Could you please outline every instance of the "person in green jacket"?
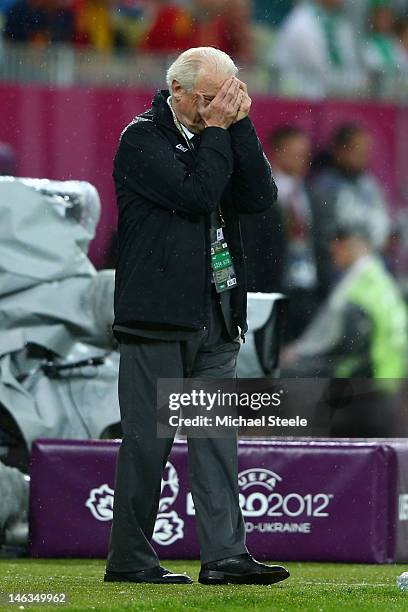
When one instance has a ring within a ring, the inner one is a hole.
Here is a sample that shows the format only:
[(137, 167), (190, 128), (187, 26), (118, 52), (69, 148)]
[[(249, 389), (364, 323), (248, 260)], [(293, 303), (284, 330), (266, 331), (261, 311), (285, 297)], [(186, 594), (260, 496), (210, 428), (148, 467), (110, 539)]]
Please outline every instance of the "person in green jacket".
[(394, 389), (407, 374), (408, 326), (408, 315), (406, 305), (395, 280), (386, 269), (380, 257), (374, 254), (366, 227), (352, 224), (348, 227), (336, 227), (330, 243), (330, 252), (335, 265), (343, 272), (341, 279), (316, 314), (313, 320), (303, 334), (283, 351), (283, 370), (291, 375), (307, 377), (311, 376), (341, 378), (369, 378), (377, 380), (377, 387)]
[(330, 252), (334, 263), (343, 273), (341, 279), (320, 308), (310, 324), (299, 338), (283, 351), (281, 378), (327, 378), (327, 385), (314, 414), (313, 422), (320, 427), (324, 426), (327, 435), (338, 437), (393, 437), (405, 435), (402, 431), (407, 425), (401, 421), (400, 400), (400, 390), (407, 373), (408, 325), (407, 307), (394, 279), (386, 269), (380, 257), (373, 252), (369, 227), (350, 223), (346, 226), (336, 228), (330, 242)]

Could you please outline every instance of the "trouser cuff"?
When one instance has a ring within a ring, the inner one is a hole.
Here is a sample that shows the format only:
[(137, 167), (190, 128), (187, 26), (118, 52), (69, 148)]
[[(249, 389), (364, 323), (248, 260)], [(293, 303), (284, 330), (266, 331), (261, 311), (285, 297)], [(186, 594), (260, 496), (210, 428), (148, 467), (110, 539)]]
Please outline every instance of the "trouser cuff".
[(248, 553), (247, 546), (240, 544), (231, 548), (227, 548), (217, 549), (213, 551), (209, 551), (205, 553), (201, 552), (201, 563), (205, 564), (217, 561), (246, 553)]

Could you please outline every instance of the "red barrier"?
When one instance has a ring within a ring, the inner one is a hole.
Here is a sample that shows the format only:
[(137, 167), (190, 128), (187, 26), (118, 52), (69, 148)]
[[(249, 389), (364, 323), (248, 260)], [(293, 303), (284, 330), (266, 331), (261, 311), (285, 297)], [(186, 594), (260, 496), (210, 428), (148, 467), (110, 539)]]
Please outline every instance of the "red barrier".
[[(112, 177), (112, 160), (121, 130), (134, 116), (149, 106), (153, 93), (121, 88), (108, 88), (88, 89), (81, 87), (54, 88), (39, 86), (24, 86), (0, 84), (0, 107), (2, 120), (0, 124), (0, 140), (15, 146), (19, 161), (19, 172), (21, 176), (87, 180), (95, 184), (101, 195), (103, 209), (97, 236), (92, 245), (91, 256), (97, 267), (102, 264), (107, 244), (116, 224), (116, 212)], [(383, 183), (393, 204), (397, 206), (403, 176), (398, 177), (402, 169), (401, 126), (408, 124), (408, 111), (386, 104), (326, 101), (317, 103), (276, 99), (271, 97), (254, 97), (252, 116), (260, 136), (263, 141), (272, 129), (283, 124), (294, 123), (303, 127), (310, 133), (317, 145), (322, 146), (338, 123), (345, 120), (361, 121), (371, 130), (375, 140), (375, 152), (371, 166)]]

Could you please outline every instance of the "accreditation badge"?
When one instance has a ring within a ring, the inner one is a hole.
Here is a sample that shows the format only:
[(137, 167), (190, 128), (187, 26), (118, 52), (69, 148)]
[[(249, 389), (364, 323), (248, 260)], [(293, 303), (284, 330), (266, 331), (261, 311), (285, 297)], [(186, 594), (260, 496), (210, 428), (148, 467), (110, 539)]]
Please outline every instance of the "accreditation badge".
[(211, 242), (211, 262), (213, 279), (217, 293), (221, 293), (237, 286), (237, 279), (234, 267), (227, 243), (224, 238), (222, 226), (218, 228), (211, 228), (210, 232)]

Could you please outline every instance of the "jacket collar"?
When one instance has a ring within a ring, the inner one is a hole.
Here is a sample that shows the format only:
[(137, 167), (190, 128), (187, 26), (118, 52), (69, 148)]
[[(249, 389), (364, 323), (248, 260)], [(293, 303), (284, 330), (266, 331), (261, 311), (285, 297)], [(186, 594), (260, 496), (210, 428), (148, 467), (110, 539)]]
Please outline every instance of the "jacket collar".
[(168, 90), (158, 90), (153, 98), (152, 107), (153, 119), (155, 123), (163, 125), (168, 128), (174, 128), (174, 130), (178, 131), (174, 123), (172, 114), (170, 109), (167, 103), (167, 99), (170, 94)]
[[(155, 123), (163, 125), (168, 128), (173, 128), (179, 134), (179, 130), (175, 124), (171, 108), (169, 107), (168, 100), (170, 94), (169, 90), (158, 90), (154, 98), (153, 97), (152, 107), (153, 119)], [(181, 126), (187, 138), (191, 140), (195, 135), (183, 125)]]

